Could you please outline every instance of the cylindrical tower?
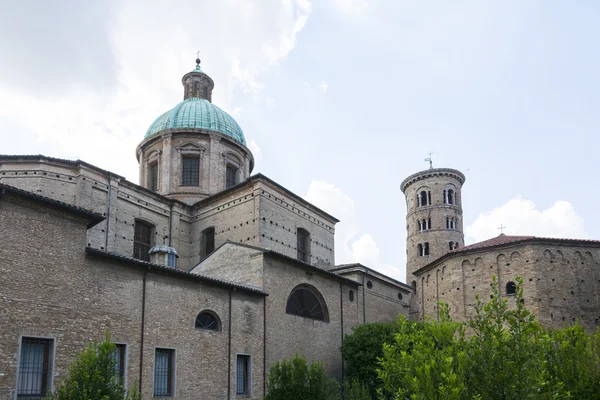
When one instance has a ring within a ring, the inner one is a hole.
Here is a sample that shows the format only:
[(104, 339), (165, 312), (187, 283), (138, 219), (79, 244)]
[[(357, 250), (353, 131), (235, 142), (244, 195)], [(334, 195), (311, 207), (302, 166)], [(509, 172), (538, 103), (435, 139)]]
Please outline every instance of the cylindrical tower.
[(447, 253), (447, 252), (464, 246), (461, 189), (466, 177), (457, 170), (445, 168), (430, 168), (407, 177), (401, 184), (401, 189), (406, 198), (407, 208), (407, 273), (406, 282), (415, 285), (416, 279), (413, 274), (416, 270)]

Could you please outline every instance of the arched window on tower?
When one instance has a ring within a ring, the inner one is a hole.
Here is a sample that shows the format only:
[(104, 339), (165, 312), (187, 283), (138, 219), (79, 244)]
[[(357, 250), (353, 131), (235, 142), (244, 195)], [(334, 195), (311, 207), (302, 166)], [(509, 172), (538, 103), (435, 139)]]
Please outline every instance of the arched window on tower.
[(418, 252), (418, 256), (423, 256), (424, 254), (423, 250), (423, 246), (422, 244), (418, 244), (417, 247)]
[(455, 204), (454, 199), (454, 191), (451, 189), (450, 188), (447, 192), (447, 200), (449, 205)]
[(420, 206), (424, 206), (428, 205), (428, 199), (427, 192), (425, 191), (421, 191), (420, 196)]
[(427, 229), (431, 229), (431, 218), (428, 218), (427, 223)]
[(429, 244), (427, 241), (424, 246), (424, 256), (429, 256)]
[(215, 247), (215, 227), (209, 227), (202, 232), (201, 237), (201, 251), (200, 253), (201, 259), (204, 258), (213, 252)]
[(431, 191), (428, 191), (428, 200), (427, 204), (430, 205), (432, 204), (431, 197)]
[(453, 250), (454, 246), (453, 242), (449, 242), (449, 251)]
[(203, 95), (205, 99), (208, 99), (209, 91), (209, 89), (207, 85), (203, 87)]
[(286, 306), (286, 314), (289, 314), (320, 321), (329, 322), (328, 310), (325, 302), (321, 294), (312, 286), (306, 284), (302, 284), (295, 287), (290, 294)]
[(424, 230), (423, 229), (422, 225), (422, 221), (420, 220), (418, 220), (419, 230), (420, 231)]
[(306, 230), (302, 228), (297, 228), (297, 259), (306, 263), (310, 263), (310, 233)]
[(193, 97), (200, 97), (200, 84), (197, 80), (195, 83), (194, 81), (194, 86)]

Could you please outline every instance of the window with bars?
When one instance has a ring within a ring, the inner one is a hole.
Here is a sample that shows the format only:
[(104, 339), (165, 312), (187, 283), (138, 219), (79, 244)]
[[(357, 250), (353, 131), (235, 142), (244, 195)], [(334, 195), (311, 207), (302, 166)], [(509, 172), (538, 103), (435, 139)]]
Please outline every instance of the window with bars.
[(241, 395), (250, 395), (250, 367), (251, 367), (249, 355), (238, 355), (237, 358), (236, 384), (236, 394)]
[(39, 338), (23, 337), (21, 343), (18, 380), (17, 389), (17, 399), (42, 400), (51, 389), (52, 385), (52, 369), (53, 347), (54, 343), (53, 339), (45, 339)]
[(153, 226), (145, 222), (136, 220), (134, 230), (134, 248), (133, 257), (141, 260), (148, 261), (150, 260), (149, 252), (152, 246), (152, 240)]
[(301, 228), (297, 228), (297, 259), (301, 261), (309, 263), (310, 261), (310, 236), (309, 232)]
[(126, 344), (115, 344), (116, 348), (113, 354), (113, 357), (116, 362), (115, 365), (115, 374), (123, 384), (125, 379), (126, 363)]
[(174, 374), (175, 362), (175, 350), (171, 349), (157, 348), (155, 350), (154, 381), (153, 397), (172, 397), (174, 394), (174, 384), (175, 378)]
[(232, 165), (228, 164), (226, 167), (226, 188), (229, 188), (234, 186), (237, 184), (237, 180), (238, 168)]
[(192, 156), (184, 156), (183, 159), (183, 167), (182, 186), (199, 186), (199, 158)]
[(157, 191), (158, 189), (158, 163), (153, 163), (149, 165), (148, 174), (148, 188), (153, 191)]

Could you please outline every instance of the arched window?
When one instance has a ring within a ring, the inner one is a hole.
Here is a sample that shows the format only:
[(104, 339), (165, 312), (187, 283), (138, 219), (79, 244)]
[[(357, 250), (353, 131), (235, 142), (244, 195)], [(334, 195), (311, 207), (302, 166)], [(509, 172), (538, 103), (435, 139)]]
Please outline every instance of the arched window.
[(428, 199), (427, 192), (423, 190), (420, 194), (420, 206), (423, 206), (428, 205)]
[(215, 247), (215, 228), (211, 227), (204, 230), (201, 235), (201, 250), (200, 254), (201, 258), (204, 258), (214, 251)]
[(431, 218), (428, 218), (427, 223), (427, 229), (431, 229)]
[(509, 295), (515, 295), (516, 293), (516, 283), (511, 281), (506, 284), (506, 294)]
[(203, 89), (203, 94), (205, 99), (208, 99), (209, 90), (208, 86), (204, 86)]
[(421, 256), (425, 255), (423, 253), (423, 246), (422, 244), (418, 244), (417, 247), (418, 251), (418, 255)]
[(310, 263), (310, 235), (308, 231), (302, 228), (297, 228), (297, 259), (304, 262)]
[(429, 256), (429, 244), (427, 241), (424, 246), (424, 256)]
[(355, 291), (351, 290), (349, 292), (349, 298), (350, 302), (353, 302), (354, 300), (354, 292)]
[(419, 231), (422, 231), (423, 229), (423, 225), (421, 220), (418, 220), (419, 227)]
[(454, 199), (454, 191), (451, 189), (450, 188), (447, 192), (447, 203), (453, 205), (451, 204), (455, 204)]
[(196, 318), (195, 323), (195, 328), (200, 329), (214, 331), (221, 331), (221, 325), (218, 317), (215, 313), (211, 311), (206, 310), (199, 313)]
[(417, 284), (416, 280), (413, 280), (411, 284), (413, 291), (414, 294), (418, 293), (417, 292)]
[(403, 300), (403, 296), (401, 292), (398, 293), (398, 298), (399, 300)]
[(319, 292), (313, 287), (309, 285), (303, 284), (293, 289), (288, 299), (286, 307), (286, 313), (289, 314), (311, 319), (329, 322), (328, 311), (324, 300)]
[(449, 242), (449, 249), (450, 251), (453, 250), (454, 246), (453, 242)]
[(194, 90), (193, 97), (200, 97), (200, 95), (199, 82), (195, 81), (197, 82), (194, 82)]
[(369, 281), (371, 280), (367, 281), (367, 287), (368, 289), (372, 289), (373, 287), (373, 285), (371, 281)]

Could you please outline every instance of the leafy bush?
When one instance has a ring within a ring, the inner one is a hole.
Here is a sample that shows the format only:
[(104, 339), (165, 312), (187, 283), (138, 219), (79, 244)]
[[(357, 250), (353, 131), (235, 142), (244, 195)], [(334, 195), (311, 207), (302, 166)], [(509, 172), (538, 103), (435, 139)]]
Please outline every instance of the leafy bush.
[(393, 343), (398, 327), (395, 323), (367, 323), (354, 328), (352, 334), (346, 335), (342, 347), (342, 353), (345, 363), (345, 373), (348, 380), (352, 381), (356, 380), (366, 387), (372, 398), (376, 398), (376, 389), (382, 386), (382, 382), (377, 374), (377, 369), (379, 365), (378, 359), (383, 356), (383, 343)]
[(600, 399), (600, 332), (590, 335), (579, 325), (556, 330), (546, 329), (537, 323), (534, 316), (523, 304), (522, 280), (518, 277), (515, 307), (508, 307), (508, 301), (499, 295), (497, 279), (493, 279), (491, 300), (486, 304), (478, 299), (475, 308), (475, 317), (465, 324), (453, 322), (449, 316), (449, 306), (440, 303), (440, 321), (409, 322), (404, 318), (398, 319), (398, 332), (393, 341), (384, 345), (378, 373), (383, 385), (378, 392), (382, 394), (386, 391), (393, 394), (396, 399), (424, 400), (439, 399), (457, 400), (486, 399), (554, 399)]
[(317, 400), (339, 400), (339, 386), (335, 379), (328, 378), (324, 366), (321, 362), (312, 362), (309, 367), (306, 359), (300, 355), (296, 354), (294, 358), (290, 360), (285, 359), (273, 365), (270, 369), (268, 384), (268, 393), (264, 400), (302, 400), (306, 399)]
[(123, 383), (116, 372), (116, 360), (114, 356), (117, 347), (110, 341), (110, 336), (107, 332), (103, 341), (99, 342), (95, 340), (79, 353), (74, 361), (70, 365), (68, 374), (60, 382), (54, 393), (48, 396), (46, 400), (141, 400), (141, 396), (138, 391), (137, 385), (133, 384), (131, 389), (127, 392), (123, 387)]

